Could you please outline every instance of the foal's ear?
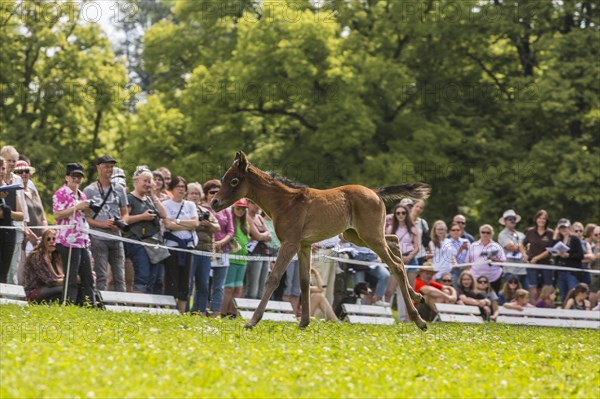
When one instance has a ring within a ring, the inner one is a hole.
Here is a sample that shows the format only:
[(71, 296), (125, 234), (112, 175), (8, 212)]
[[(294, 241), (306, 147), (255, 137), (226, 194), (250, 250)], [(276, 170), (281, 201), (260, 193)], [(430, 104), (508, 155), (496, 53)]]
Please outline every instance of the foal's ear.
[(247, 171), (249, 163), (246, 154), (242, 151), (240, 151), (236, 153), (235, 163), (236, 162), (239, 169), (245, 172)]

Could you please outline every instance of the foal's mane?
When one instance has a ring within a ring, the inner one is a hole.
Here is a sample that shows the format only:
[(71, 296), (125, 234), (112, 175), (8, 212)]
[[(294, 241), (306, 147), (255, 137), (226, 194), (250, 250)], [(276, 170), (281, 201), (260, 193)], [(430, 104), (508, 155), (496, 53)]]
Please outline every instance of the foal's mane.
[(286, 186), (286, 187), (299, 189), (308, 187), (307, 185), (300, 183), (294, 181), (284, 176), (280, 175), (276, 172), (272, 171), (265, 171), (266, 174), (272, 179)]

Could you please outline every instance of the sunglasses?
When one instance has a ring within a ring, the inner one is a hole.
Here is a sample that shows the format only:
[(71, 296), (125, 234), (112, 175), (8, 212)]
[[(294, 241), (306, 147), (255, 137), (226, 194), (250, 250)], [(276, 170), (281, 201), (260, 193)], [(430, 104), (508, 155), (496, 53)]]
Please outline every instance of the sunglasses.
[(574, 232), (577, 233), (581, 233), (584, 231), (580, 229), (575, 229)]
[(445, 283), (452, 283), (452, 280), (450, 279), (442, 279), (441, 281)]
[(406, 215), (406, 212), (404, 211), (399, 211), (401, 212), (397, 212), (394, 214), (399, 215)]
[(56, 237), (47, 237), (46, 240), (47, 242), (56, 241)]
[(492, 234), (491, 231), (481, 231), (480, 234)]
[(451, 229), (450, 231), (460, 232), (462, 230), (458, 229)]
[(488, 281), (486, 280), (477, 280), (477, 283), (482, 284), (488, 284)]
[(462, 221), (458, 221), (454, 223), (465, 225), (466, 225), (466, 222)]
[(24, 170), (19, 170), (14, 172), (14, 173), (19, 175), (24, 174), (28, 174), (30, 173), (30, 169), (22, 169)]
[(514, 217), (508, 217), (504, 219), (507, 221), (513, 222), (516, 221), (516, 218)]
[(215, 195), (217, 194), (219, 190), (212, 190), (207, 193), (210, 195)]

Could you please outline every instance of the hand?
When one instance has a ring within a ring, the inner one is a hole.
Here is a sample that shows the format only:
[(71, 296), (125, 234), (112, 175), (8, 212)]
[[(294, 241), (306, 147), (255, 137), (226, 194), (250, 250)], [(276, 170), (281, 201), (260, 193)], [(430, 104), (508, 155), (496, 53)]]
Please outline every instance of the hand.
[(89, 201), (81, 201), (75, 206), (75, 210), (78, 211), (83, 211), (90, 210), (90, 205)]
[(157, 216), (152, 210), (148, 209), (143, 215), (144, 216), (144, 220), (151, 221)]
[(562, 258), (568, 258), (569, 254), (566, 252), (559, 252), (558, 256)]

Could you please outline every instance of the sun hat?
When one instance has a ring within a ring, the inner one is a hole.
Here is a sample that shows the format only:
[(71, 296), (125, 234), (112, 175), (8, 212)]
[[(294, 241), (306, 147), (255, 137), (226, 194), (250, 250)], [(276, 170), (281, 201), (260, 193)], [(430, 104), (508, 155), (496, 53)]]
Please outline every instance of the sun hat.
[(30, 172), (28, 173), (33, 174), (36, 172), (36, 169), (28, 164), (27, 162), (23, 160), (18, 160), (15, 165), (14, 172), (17, 172), (23, 170), (29, 170)]
[(243, 198), (234, 203), (234, 207), (248, 207), (248, 202), (246, 198)]
[(504, 225), (505, 225), (505, 219), (511, 217), (517, 218), (516, 219), (516, 223), (519, 223), (521, 220), (521, 216), (517, 214), (516, 213), (513, 209), (510, 209), (505, 211), (500, 219), (498, 220), (499, 224)]

